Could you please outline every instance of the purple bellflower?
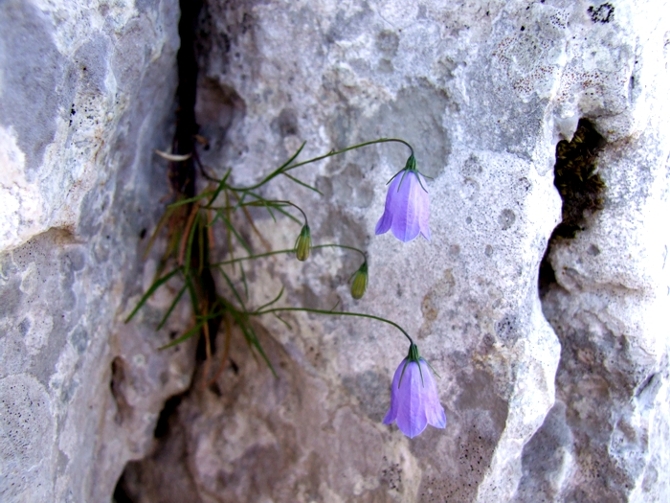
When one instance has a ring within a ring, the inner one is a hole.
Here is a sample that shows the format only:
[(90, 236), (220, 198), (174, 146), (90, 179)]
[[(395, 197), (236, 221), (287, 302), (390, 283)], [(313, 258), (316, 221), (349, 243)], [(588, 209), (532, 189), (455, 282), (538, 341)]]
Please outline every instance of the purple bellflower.
[(409, 242), (421, 234), (424, 238), (430, 241), (429, 217), (429, 195), (425, 188), (425, 178), (416, 170), (416, 161), (413, 154), (407, 160), (405, 168), (396, 174), (391, 181), (387, 194), (384, 212), (377, 224), (375, 231), (377, 235), (385, 233), (390, 229), (395, 237), (404, 242)]
[(428, 423), (437, 428), (446, 428), (446, 417), (444, 409), (440, 403), (437, 389), (428, 364), (419, 354), (417, 346), (412, 343), (407, 357), (401, 362), (394, 375), (392, 386), (390, 407), (384, 419), (384, 424), (391, 424), (395, 421), (399, 429), (408, 437), (412, 438), (422, 433)]

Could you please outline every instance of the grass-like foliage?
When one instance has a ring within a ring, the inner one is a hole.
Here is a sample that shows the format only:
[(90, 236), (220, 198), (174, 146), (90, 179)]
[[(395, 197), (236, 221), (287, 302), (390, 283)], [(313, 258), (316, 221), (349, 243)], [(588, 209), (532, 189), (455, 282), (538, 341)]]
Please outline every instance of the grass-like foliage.
[[(352, 296), (361, 299), (367, 285), (368, 266), (365, 252), (353, 246), (333, 243), (313, 245), (308, 219), (304, 210), (288, 199), (277, 200), (265, 198), (263, 188), (279, 177), (285, 177), (294, 182), (299, 190), (307, 189), (320, 194), (317, 188), (302, 180), (293, 172), (296, 168), (373, 144), (396, 142), (412, 147), (402, 140), (381, 138), (324, 154), (304, 161), (298, 160), (305, 143), (284, 163), (250, 186), (237, 186), (232, 183), (229, 169), (220, 180), (209, 176), (199, 162), (196, 152), (184, 155), (157, 153), (171, 163), (173, 172), (182, 163), (198, 163), (204, 188), (192, 196), (177, 190), (176, 200), (167, 206), (148, 243), (147, 254), (160, 234), (166, 234), (166, 245), (158, 265), (155, 279), (125, 321), (130, 321), (157, 290), (169, 282), (179, 285), (172, 301), (156, 328), (161, 330), (184, 295), (190, 300), (193, 316), (191, 325), (173, 340), (159, 349), (172, 347), (194, 337), (199, 337), (205, 352), (204, 384), (216, 380), (225, 366), (233, 333), (242, 333), (249, 348), (275, 371), (259, 340), (251, 318), (272, 314), (288, 325), (280, 316), (281, 312), (302, 311), (326, 315), (366, 317), (389, 324), (400, 330), (411, 341), (409, 335), (397, 324), (387, 319), (369, 314), (299, 307), (279, 307), (283, 289), (269, 302), (261, 306), (250, 306), (248, 272), (257, 259), (280, 254), (294, 254), (298, 260), (308, 260), (311, 250), (335, 247), (360, 253), (362, 260), (360, 268), (353, 272)], [(296, 246), (291, 249), (272, 250), (268, 241), (255, 225), (253, 209), (260, 209), (268, 213), (273, 220), (287, 218), (302, 227), (296, 229)], [(223, 347), (217, 369), (211, 372), (214, 339), (221, 330), (223, 334)], [(257, 253), (247, 235), (254, 233), (265, 250)]]

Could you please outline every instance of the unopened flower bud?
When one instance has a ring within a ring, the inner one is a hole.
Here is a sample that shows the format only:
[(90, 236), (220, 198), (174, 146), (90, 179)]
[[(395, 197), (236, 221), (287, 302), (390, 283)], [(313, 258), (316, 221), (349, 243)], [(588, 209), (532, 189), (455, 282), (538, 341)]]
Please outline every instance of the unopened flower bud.
[(363, 263), (353, 276), (353, 280), (351, 286), (351, 294), (354, 299), (358, 299), (362, 298), (366, 290), (368, 281), (368, 269), (367, 262), (363, 262)]
[(305, 261), (309, 257), (311, 248), (311, 235), (309, 226), (307, 224), (303, 225), (303, 226), (299, 236), (296, 241), (295, 250), (296, 254), (296, 258), (301, 261)]

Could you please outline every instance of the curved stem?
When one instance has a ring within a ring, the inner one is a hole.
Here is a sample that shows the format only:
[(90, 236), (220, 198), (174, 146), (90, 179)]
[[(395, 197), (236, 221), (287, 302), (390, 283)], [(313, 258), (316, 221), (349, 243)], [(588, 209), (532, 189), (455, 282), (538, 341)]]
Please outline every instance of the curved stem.
[(284, 308), (274, 308), (248, 313), (250, 315), (261, 315), (280, 312), (292, 312), (299, 311), (317, 314), (330, 315), (347, 316), (368, 318), (386, 323), (393, 326), (403, 333), (404, 336), (409, 340), (411, 345), (414, 345), (413, 339), (409, 335), (401, 326), (394, 322), (387, 319), (376, 316), (363, 313), (340, 311), (331, 311), (307, 308), (297, 308), (288, 307)]
[(311, 159), (293, 164), (290, 163), (297, 157), (297, 154), (286, 164), (279, 169), (275, 170), (259, 182), (249, 187), (236, 187), (228, 186), (229, 189), (235, 191), (246, 191), (253, 190), (263, 185), (268, 182), (273, 178), (279, 175), (287, 172), (301, 166), (318, 161), (353, 150), (367, 146), (382, 143), (391, 142), (395, 142), (403, 144), (409, 148), (412, 156), (415, 155), (412, 146), (407, 142), (401, 139), (393, 138), (381, 138), (379, 139), (365, 142), (342, 149), (328, 152), (328, 153)]
[(370, 141), (359, 144), (335, 151), (332, 151), (324, 155), (313, 158), (308, 160), (293, 164), (286, 168), (283, 172), (291, 170), (295, 168), (333, 156), (341, 154), (346, 152), (352, 150), (375, 144), (390, 142), (396, 142), (404, 144), (410, 149), (411, 155), (415, 155), (412, 146), (407, 142), (401, 139), (391, 138), (381, 138), (379, 139)]
[[(308, 219), (306, 214), (302, 209), (302, 208), (288, 200), (272, 200), (271, 202), (278, 204), (280, 204), (286, 206), (290, 206), (296, 208), (302, 215), (306, 226), (307, 224), (308, 226)], [(262, 202), (260, 201), (257, 202), (255, 201), (258, 205), (262, 205)]]
[[(263, 207), (275, 205), (280, 206), (290, 206), (296, 208), (302, 215), (306, 225), (308, 222), (307, 215), (302, 208), (288, 200), (269, 200), (258, 198), (258, 200), (254, 201), (240, 203), (233, 206), (232, 205), (224, 206), (212, 206), (210, 205), (201, 207), (204, 209), (219, 210), (235, 210), (238, 208), (242, 208), (250, 206), (255, 207)], [(272, 204), (265, 204), (270, 203)]]
[(312, 246), (312, 249), (331, 248), (340, 248), (355, 251), (361, 254), (364, 260), (366, 261), (367, 259), (366, 253), (359, 249), (355, 247), (346, 245), (336, 244), (325, 244), (321, 245), (318, 245)]
[[(280, 254), (291, 253), (295, 253), (295, 247), (290, 249), (276, 250), (274, 251), (232, 259), (212, 264), (213, 267), (218, 267), (248, 260), (252, 260)], [(350, 246), (337, 244), (325, 244), (312, 246), (312, 250), (326, 248), (341, 248), (355, 251), (361, 254), (366, 261), (368, 259), (362, 250)]]

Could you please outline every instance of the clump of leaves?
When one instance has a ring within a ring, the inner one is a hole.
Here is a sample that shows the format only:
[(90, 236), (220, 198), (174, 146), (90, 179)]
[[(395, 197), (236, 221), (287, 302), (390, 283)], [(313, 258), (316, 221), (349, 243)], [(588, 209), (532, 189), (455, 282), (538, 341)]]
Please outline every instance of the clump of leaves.
[[(198, 160), (197, 152), (182, 155), (156, 152), (171, 163), (170, 173), (189, 172), (191, 185), (196, 172), (191, 166), (195, 161), (201, 174), (209, 183), (202, 191), (182, 190), (182, 184), (172, 184), (178, 199), (168, 206), (149, 242), (149, 249), (153, 246), (158, 235), (166, 228), (166, 248), (160, 260), (154, 281), (127, 318), (126, 322), (130, 321), (153, 294), (161, 287), (169, 282), (180, 285), (170, 305), (156, 328), (161, 330), (184, 295), (189, 296), (193, 318), (190, 328), (160, 349), (172, 347), (194, 337), (199, 337), (204, 355), (204, 385), (214, 382), (219, 376), (227, 361), (234, 325), (239, 328), (253, 354), (261, 357), (274, 373), (270, 360), (264, 351), (254, 328), (252, 318), (270, 313), (289, 326), (280, 316), (281, 312), (301, 311), (327, 315), (360, 316), (384, 322), (398, 328), (411, 341), (409, 335), (398, 325), (384, 318), (360, 313), (297, 307), (277, 307), (277, 303), (282, 297), (283, 289), (269, 302), (261, 306), (249, 306), (249, 287), (245, 265), (258, 259), (279, 254), (294, 254), (298, 260), (307, 260), (311, 250), (338, 248), (359, 253), (367, 276), (367, 258), (365, 253), (356, 247), (334, 243), (312, 245), (307, 216), (303, 209), (291, 201), (265, 198), (262, 188), (277, 177), (284, 176), (299, 186), (320, 194), (316, 188), (295, 176), (291, 171), (302, 166), (369, 145), (387, 142), (398, 142), (410, 147), (404, 140), (382, 138), (338, 150), (304, 161), (297, 160), (304, 147), (304, 143), (287, 161), (252, 186), (241, 187), (233, 184), (229, 169), (220, 180), (210, 176)], [(268, 241), (256, 227), (251, 208), (265, 209), (274, 221), (284, 216), (298, 225), (296, 245), (293, 249), (272, 250)], [(223, 329), (223, 350), (216, 370), (211, 371), (215, 337)], [(258, 253), (253, 249), (249, 233), (255, 234), (266, 251)], [(356, 300), (363, 296), (365, 288), (358, 283), (352, 295)], [(185, 164), (185, 170), (178, 169), (180, 162)]]

